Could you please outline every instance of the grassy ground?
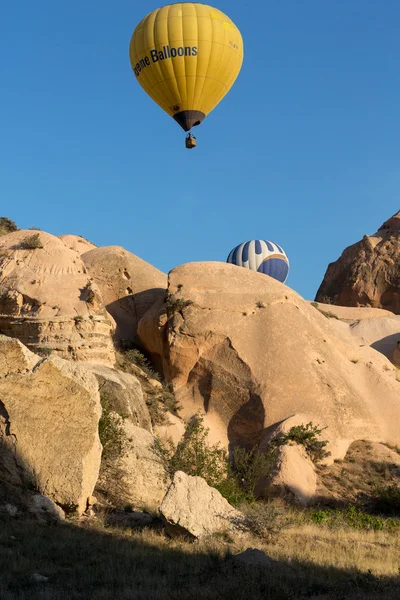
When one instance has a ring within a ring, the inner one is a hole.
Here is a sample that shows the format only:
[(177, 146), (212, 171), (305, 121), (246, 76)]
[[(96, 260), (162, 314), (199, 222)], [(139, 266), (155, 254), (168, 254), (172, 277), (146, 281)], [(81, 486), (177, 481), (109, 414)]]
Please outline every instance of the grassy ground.
[[(160, 525), (139, 529), (107, 527), (103, 517), (60, 524), (49, 524), (9, 518), (2, 520), (0, 531), (0, 600), (103, 600), (107, 599), (136, 600), (213, 600), (217, 598), (240, 600), (286, 600), (303, 599), (326, 600), (343, 599), (398, 600), (400, 585), (400, 529), (385, 531), (361, 531), (348, 528), (331, 529), (324, 525), (313, 525), (300, 513), (291, 513), (290, 524), (279, 533), (262, 538), (251, 537), (233, 540), (226, 536), (215, 536), (207, 540), (196, 542), (168, 538)], [(273, 568), (236, 566), (231, 556), (249, 547), (258, 547), (278, 561)], [(31, 577), (35, 572), (50, 578), (46, 583), (34, 583)]]

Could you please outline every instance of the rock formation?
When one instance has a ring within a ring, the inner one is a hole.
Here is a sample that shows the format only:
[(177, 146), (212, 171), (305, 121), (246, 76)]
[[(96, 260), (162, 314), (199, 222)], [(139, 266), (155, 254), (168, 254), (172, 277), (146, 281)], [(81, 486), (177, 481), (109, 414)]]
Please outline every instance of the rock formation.
[(168, 299), (157, 315), (152, 309), (153, 321), (145, 315), (146, 327), (138, 327), (148, 351), (157, 353), (163, 348), (164, 374), (173, 383), (178, 401), (184, 407), (182, 414), (186, 419), (199, 411), (206, 414), (205, 425), (209, 427), (211, 441), (220, 441), (229, 446), (240, 444), (249, 447), (264, 443), (283, 422), (299, 416), (304, 424), (308, 422), (327, 428), (322, 436), (329, 441), (330, 456), (327, 462), (343, 457), (352, 440), (368, 439), (396, 444), (400, 443), (398, 424), (400, 412), (398, 372), (385, 357), (367, 346), (360, 347), (359, 341), (337, 327), (336, 320), (328, 318), (286, 286), (264, 275), (223, 263), (193, 263), (180, 266), (169, 273)]
[(83, 263), (76, 252), (67, 248), (61, 240), (45, 232), (17, 231), (0, 237), (0, 332), (8, 336), (17, 338), (30, 349), (48, 354), (52, 352), (60, 357), (81, 360), (93, 360), (99, 362), (113, 363), (115, 359), (111, 333), (111, 322), (108, 317), (97, 286), (90, 278)]
[(59, 237), (68, 248), (75, 251), (80, 255), (85, 253), (96, 248), (96, 246), (83, 237), (74, 235), (61, 235)]
[(142, 317), (160, 297), (164, 298), (167, 285), (167, 276), (151, 265), (119, 246), (111, 246), (95, 249), (82, 255), (82, 258), (89, 273), (99, 287), (108, 312), (112, 315), (117, 325), (115, 335), (117, 341), (123, 341), (136, 344), (140, 341), (137, 335), (137, 324)]
[(42, 359), (28, 350), (18, 341), (0, 336), (0, 478), (13, 485), (32, 486), (42, 494), (47, 496), (67, 511), (76, 510), (81, 513), (85, 510), (88, 497), (92, 494), (98, 477), (102, 450), (98, 434), (98, 425), (101, 412), (97, 381), (94, 376), (79, 365), (57, 358)]
[(122, 509), (129, 506), (139, 509), (156, 510), (161, 502), (167, 490), (170, 480), (163, 461), (157, 451), (154, 436), (147, 431), (135, 426), (127, 420), (117, 422), (121, 439), (121, 447), (116, 453), (103, 458), (100, 475), (96, 488), (96, 495), (100, 495), (113, 506)]
[(203, 478), (190, 476), (181, 471), (177, 471), (159, 509), (168, 531), (172, 534), (183, 534), (193, 538), (200, 538), (221, 531), (233, 530), (239, 532), (245, 521), (243, 514), (233, 508), (217, 490), (209, 486)]
[(145, 402), (142, 388), (138, 379), (133, 375), (113, 369), (101, 364), (95, 364), (87, 363), (85, 367), (94, 374), (98, 382), (100, 394), (103, 401), (107, 403), (108, 407), (122, 418), (126, 419), (136, 426), (152, 432), (152, 427), (149, 412)]
[(361, 306), (387, 309), (396, 314), (400, 314), (400, 211), (381, 226), (377, 232), (371, 236), (365, 235), (362, 240), (345, 249), (340, 258), (329, 265), (323, 280), (316, 294), (316, 301), (346, 306)]

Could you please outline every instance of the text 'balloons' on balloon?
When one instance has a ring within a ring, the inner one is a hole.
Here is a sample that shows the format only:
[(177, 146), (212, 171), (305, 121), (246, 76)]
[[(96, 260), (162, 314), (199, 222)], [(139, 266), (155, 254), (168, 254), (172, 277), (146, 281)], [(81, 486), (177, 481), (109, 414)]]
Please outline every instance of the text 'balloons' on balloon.
[(149, 13), (137, 26), (130, 41), (130, 59), (133, 71), (139, 83), (148, 95), (186, 131), (200, 124), (230, 90), (240, 71), (243, 60), (243, 40), (240, 32), (231, 19), (219, 10), (208, 5), (188, 2), (167, 5)]
[(289, 271), (289, 261), (287, 256), (283, 249), (277, 244), (266, 240), (252, 240), (243, 243), (234, 248), (230, 253), (227, 259), (227, 263), (229, 263), (247, 268), (268, 275), (285, 284)]

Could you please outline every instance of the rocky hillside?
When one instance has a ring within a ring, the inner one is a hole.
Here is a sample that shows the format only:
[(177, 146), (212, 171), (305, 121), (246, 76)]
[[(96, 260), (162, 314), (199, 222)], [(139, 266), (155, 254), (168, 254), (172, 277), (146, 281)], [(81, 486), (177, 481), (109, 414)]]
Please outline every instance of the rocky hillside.
[[(285, 285), (262, 274), (218, 262), (185, 264), (172, 270), (168, 276), (119, 246), (98, 248), (78, 236), (56, 236), (37, 230), (19, 230), (6, 224), (0, 239), (0, 510), (17, 514), (23, 510), (57, 517), (75, 515), (95, 516), (100, 509), (110, 511), (138, 510), (156, 513), (169, 533), (200, 537), (229, 526), (233, 535), (243, 535), (249, 524), (242, 512), (228, 503), (238, 504), (240, 499), (269, 499), (280, 495), (302, 506), (344, 498), (342, 491), (332, 489), (338, 462), (346, 459), (357, 444), (369, 442), (369, 464), (374, 453), (389, 464), (385, 484), (397, 488), (399, 476), (394, 447), (400, 446), (400, 376), (396, 365), (400, 319), (387, 310), (339, 307), (307, 302)], [(208, 511), (198, 509), (205, 503)]]
[(388, 220), (372, 235), (365, 235), (362, 240), (345, 249), (339, 259), (329, 265), (323, 280), (316, 294), (316, 301), (344, 306), (361, 306), (387, 309), (396, 314), (400, 314), (400, 210)]

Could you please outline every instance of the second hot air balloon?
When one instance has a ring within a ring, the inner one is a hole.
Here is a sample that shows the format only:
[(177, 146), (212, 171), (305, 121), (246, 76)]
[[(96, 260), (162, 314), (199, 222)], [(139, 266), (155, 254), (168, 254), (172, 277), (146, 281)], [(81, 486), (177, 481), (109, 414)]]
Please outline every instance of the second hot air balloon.
[(235, 265), (244, 267), (270, 276), (283, 283), (286, 281), (289, 270), (289, 261), (287, 256), (283, 249), (277, 244), (266, 240), (252, 240), (239, 245), (232, 250), (227, 258), (227, 262)]
[[(217, 9), (204, 4), (187, 2), (167, 5), (148, 14), (137, 26), (132, 36), (130, 46), (130, 60), (136, 79), (148, 95), (187, 132), (202, 122), (230, 90), (240, 71), (243, 60), (243, 40), (239, 30), (229, 17)], [(196, 140), (190, 133), (186, 139), (186, 147), (191, 148), (196, 145)]]

